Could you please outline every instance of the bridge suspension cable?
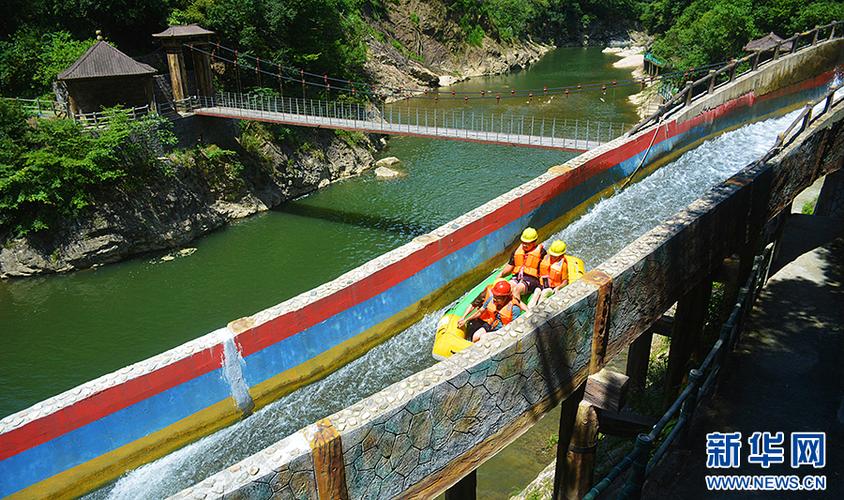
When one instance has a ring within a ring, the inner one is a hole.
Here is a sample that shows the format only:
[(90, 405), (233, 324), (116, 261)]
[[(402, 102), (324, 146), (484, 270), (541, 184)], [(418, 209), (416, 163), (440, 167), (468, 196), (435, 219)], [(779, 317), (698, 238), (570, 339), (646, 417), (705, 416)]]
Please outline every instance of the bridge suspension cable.
[[(574, 85), (525, 89), (498, 89), (474, 91), (440, 91), (434, 88), (412, 87), (395, 87), (333, 77), (326, 74), (319, 74), (288, 66), (272, 61), (262, 60), (258, 57), (240, 53), (236, 50), (217, 43), (213, 43), (215, 49), (210, 52), (190, 44), (185, 44), (189, 49), (208, 55), (213, 59), (236, 65), (256, 72), (256, 76), (262, 74), (282, 80), (312, 87), (349, 93), (355, 95), (359, 92), (366, 95), (373, 96), (373, 90), (380, 89), (409, 98), (423, 98), (427, 96), (436, 100), (458, 99), (466, 101), (473, 98), (500, 99), (512, 98), (529, 99), (547, 96), (564, 96), (589, 90), (599, 90), (603, 92), (617, 88), (670, 79), (681, 76), (685, 79), (713, 68), (725, 66), (731, 61), (722, 61), (689, 69), (685, 71), (675, 71), (656, 76), (584, 83)], [(217, 54), (216, 49), (232, 54), (233, 59)], [(264, 69), (264, 63), (275, 71)], [(254, 63), (248, 64), (250, 58)]]

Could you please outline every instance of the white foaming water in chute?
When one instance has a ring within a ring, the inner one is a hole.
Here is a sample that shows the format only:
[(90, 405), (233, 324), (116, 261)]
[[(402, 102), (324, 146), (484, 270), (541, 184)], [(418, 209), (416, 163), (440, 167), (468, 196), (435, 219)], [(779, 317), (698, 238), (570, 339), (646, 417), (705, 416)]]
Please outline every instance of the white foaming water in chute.
[[(325, 378), (291, 393), (242, 421), (128, 473), (114, 483), (91, 494), (88, 498), (160, 498), (173, 494), (255, 453), (310, 423), (333, 413), (433, 364), (431, 349), (436, 324), (445, 309), (427, 315), (418, 323)], [(783, 117), (745, 126), (710, 140), (612, 197), (602, 200), (579, 219), (549, 240), (559, 237), (567, 241), (571, 253), (584, 259), (588, 268), (592, 268), (701, 195), (710, 187), (726, 179), (765, 153), (775, 141), (777, 134), (786, 128), (796, 116), (795, 112)], [(232, 344), (231, 360), (235, 360), (236, 347)]]
[(782, 117), (747, 125), (707, 141), (700, 146), (683, 154), (679, 158), (655, 171), (651, 175), (609, 198), (601, 200), (579, 219), (546, 240), (546, 244), (557, 238), (566, 241), (569, 253), (583, 259), (588, 270), (593, 268), (619, 251), (625, 246), (702, 195), (711, 187), (725, 180), (766, 153), (773, 145), (777, 137), (794, 119), (799, 112), (793, 112)]

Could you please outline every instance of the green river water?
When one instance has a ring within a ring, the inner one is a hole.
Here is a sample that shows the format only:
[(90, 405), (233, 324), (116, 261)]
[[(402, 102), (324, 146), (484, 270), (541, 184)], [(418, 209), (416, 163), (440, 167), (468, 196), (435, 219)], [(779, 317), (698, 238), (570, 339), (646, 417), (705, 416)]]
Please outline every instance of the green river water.
[[(0, 351), (0, 418), (84, 382), (156, 354), (225, 325), (228, 321), (253, 313), (315, 287), (470, 210), (574, 156), (570, 153), (417, 138), (392, 138), (384, 154), (401, 157), (407, 177), (383, 182), (370, 173), (334, 184), (307, 197), (283, 205), (274, 210), (236, 222), (190, 244), (198, 250), (192, 255), (161, 262), (161, 254), (144, 255), (121, 263), (69, 274), (0, 282), (0, 330), (5, 348)], [(610, 67), (616, 57), (602, 54), (599, 48), (563, 48), (553, 51), (528, 70), (502, 76), (474, 79), (454, 86), (461, 90), (532, 88), (629, 78), (629, 72)], [(533, 99), (529, 105), (524, 99), (474, 99), (469, 102), (474, 110), (514, 111), (532, 115), (580, 117), (630, 123), (635, 121), (635, 112), (625, 99), (636, 87), (619, 87), (603, 96), (596, 92)], [(414, 99), (414, 103), (429, 107), (464, 106), (462, 101)]]
[[(159, 353), (225, 325), (228, 321), (259, 311), (319, 285), (466, 212), (575, 156), (571, 153), (396, 136), (382, 154), (401, 158), (404, 177), (387, 181), (377, 180), (371, 172), (333, 184), (311, 195), (235, 223), (192, 243), (196, 253), (164, 262), (160, 258), (168, 252), (144, 255), (121, 263), (69, 274), (0, 282), (0, 330), (5, 347), (0, 353), (0, 418), (84, 382)], [(461, 100), (421, 98), (409, 103), (433, 109), (463, 109), (489, 113), (506, 113), (633, 123), (637, 115), (627, 99), (637, 88), (620, 86), (602, 95), (600, 91), (531, 99), (471, 99), (468, 105)], [(553, 51), (527, 70), (503, 76), (479, 78), (455, 85), (455, 89), (481, 93), (481, 89), (537, 88), (630, 78), (629, 72), (610, 67), (619, 58), (601, 53), (599, 48), (563, 48)], [(556, 418), (551, 416), (481, 469), (481, 492), (503, 499), (515, 488), (525, 484), (553, 457), (553, 448), (545, 447), (549, 436), (556, 431)]]

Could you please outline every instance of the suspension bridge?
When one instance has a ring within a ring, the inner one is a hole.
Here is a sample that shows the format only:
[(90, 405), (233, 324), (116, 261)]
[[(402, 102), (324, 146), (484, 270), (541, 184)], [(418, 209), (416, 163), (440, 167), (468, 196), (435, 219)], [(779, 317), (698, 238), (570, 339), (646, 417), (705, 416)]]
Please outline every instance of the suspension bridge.
[(627, 124), (587, 120), (554, 118), (460, 109), (441, 110), (406, 106), (378, 106), (338, 101), (275, 96), (253, 95), (227, 92), (211, 96), (195, 96), (178, 103), (186, 110), (198, 115), (265, 122), (308, 127), (339, 129), (360, 132), (433, 138), (482, 143), (582, 152), (596, 147), (624, 134), (627, 129)]

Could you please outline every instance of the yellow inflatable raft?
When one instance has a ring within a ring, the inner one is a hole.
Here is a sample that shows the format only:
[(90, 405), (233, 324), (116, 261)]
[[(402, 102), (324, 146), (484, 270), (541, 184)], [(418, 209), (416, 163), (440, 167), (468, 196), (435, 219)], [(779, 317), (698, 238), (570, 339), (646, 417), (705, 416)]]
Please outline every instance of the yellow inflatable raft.
[[(485, 293), (486, 287), (494, 283), (500, 271), (498, 267), (487, 278), (477, 285), (446, 312), (438, 323), (432, 353), (433, 357), (438, 360), (443, 360), (471, 345), (471, 333), (458, 327), (458, 322), (468, 310), (471, 315), (473, 300)], [(566, 255), (569, 278), (569, 283), (573, 283), (585, 274), (585, 265), (581, 259), (570, 255)], [(530, 295), (521, 297), (524, 303), (529, 303)]]

